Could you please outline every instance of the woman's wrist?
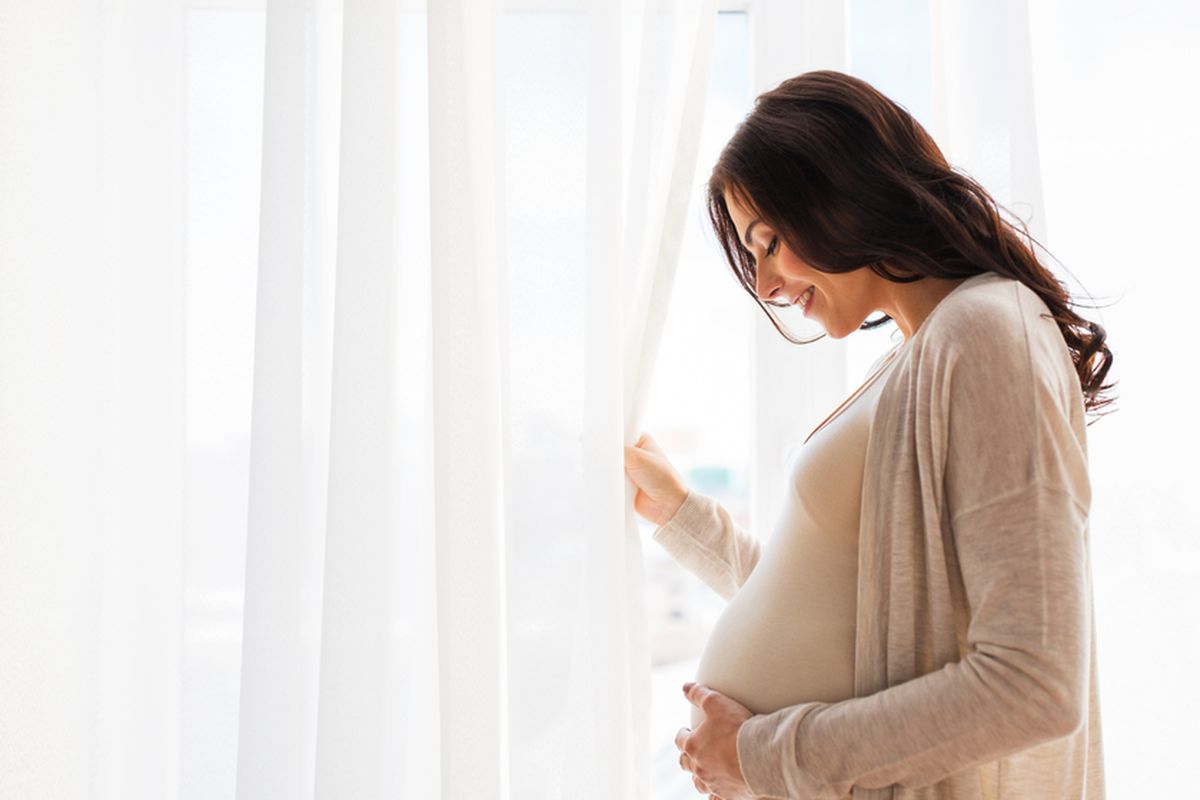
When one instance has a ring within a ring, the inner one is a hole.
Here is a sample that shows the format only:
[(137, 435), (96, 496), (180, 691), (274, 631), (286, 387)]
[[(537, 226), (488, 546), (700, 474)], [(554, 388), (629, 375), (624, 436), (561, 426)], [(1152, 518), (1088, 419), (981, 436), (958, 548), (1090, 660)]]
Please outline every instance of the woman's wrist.
[(687, 487), (683, 487), (681, 491), (678, 495), (678, 500), (672, 506), (665, 515), (665, 519), (660, 524), (660, 526), (668, 524), (673, 519), (680, 509), (690, 493), (690, 491)]

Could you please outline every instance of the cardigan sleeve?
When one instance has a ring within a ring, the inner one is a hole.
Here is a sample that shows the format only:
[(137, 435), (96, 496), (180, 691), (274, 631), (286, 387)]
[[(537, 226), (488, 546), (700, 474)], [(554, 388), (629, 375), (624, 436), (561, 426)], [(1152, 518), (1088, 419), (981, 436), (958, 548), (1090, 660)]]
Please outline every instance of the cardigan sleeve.
[[(1087, 515), (1090, 503), (1080, 389), (1061, 340), (1050, 345), (1047, 331), (1010, 318), (962, 330), (923, 354), (915, 381), (929, 402), (928, 436), (944, 455), (944, 497), (928, 500), (926, 507), (941, 507), (949, 526), (970, 613), (966, 650), (960, 660), (873, 694), (837, 702), (805, 702), (747, 720), (737, 734), (738, 757), (752, 793), (761, 796), (837, 800), (856, 787), (925, 787), (961, 771), (1073, 733), (1087, 718), (1091, 612), (1086, 546)], [(902, 521), (921, 531), (920, 520)]]
[(651, 537), (665, 548), (673, 559), (689, 570), (725, 599), (731, 599), (752, 572), (761, 554), (761, 542), (736, 524), (727, 510), (711, 497), (689, 490), (684, 502), (669, 521), (655, 530)]

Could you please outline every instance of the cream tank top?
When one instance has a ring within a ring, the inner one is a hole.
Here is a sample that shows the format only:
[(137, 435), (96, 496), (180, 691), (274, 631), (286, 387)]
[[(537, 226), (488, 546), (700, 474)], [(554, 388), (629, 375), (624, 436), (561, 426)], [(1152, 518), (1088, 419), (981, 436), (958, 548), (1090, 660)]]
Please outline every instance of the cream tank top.
[[(903, 342), (882, 357), (864, 383), (809, 436), (790, 461), (784, 504), (755, 568), (716, 621), (697, 667), (696, 680), (729, 696), (759, 715), (807, 701), (835, 701), (853, 697), (857, 593), (857, 565), (859, 520), (866, 447), (878, 397)], [(690, 706), (693, 730), (704, 720), (704, 713), (694, 705)]]

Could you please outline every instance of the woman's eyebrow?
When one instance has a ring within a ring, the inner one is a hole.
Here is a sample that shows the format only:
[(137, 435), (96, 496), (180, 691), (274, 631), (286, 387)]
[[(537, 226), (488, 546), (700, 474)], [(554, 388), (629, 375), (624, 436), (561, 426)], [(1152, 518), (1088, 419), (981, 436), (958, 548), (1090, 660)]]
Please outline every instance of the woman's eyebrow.
[(748, 247), (752, 246), (751, 235), (753, 229), (755, 225), (759, 223), (761, 220), (760, 218), (752, 221), (748, 226), (745, 233), (744, 238), (745, 243)]

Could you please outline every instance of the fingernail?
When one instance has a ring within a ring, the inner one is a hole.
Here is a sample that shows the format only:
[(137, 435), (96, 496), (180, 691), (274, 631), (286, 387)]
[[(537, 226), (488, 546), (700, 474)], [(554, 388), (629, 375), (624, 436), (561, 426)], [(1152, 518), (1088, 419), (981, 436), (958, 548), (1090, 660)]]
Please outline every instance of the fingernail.
[(692, 682), (688, 682), (683, 685), (683, 690), (685, 694), (691, 690), (696, 684)]

